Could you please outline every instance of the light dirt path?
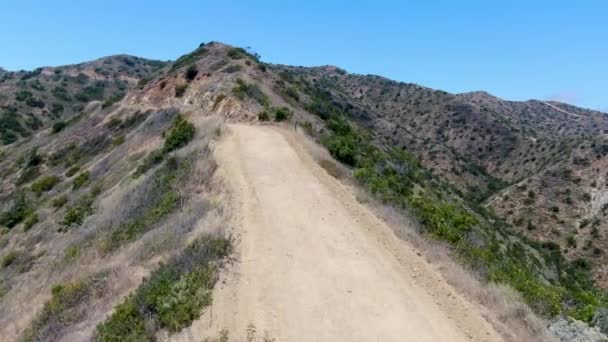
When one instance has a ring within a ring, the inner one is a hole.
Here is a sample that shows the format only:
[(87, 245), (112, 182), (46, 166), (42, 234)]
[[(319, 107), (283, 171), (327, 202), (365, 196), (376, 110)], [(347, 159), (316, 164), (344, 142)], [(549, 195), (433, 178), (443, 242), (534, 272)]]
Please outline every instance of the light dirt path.
[(500, 341), (500, 337), (472, 306), (454, 292), (416, 252), (395, 237), (390, 229), (359, 203), (345, 187), (327, 174), (305, 152), (289, 132), (266, 126), (230, 125), (228, 134), (216, 148), (220, 171), (234, 191), (235, 233), (237, 240), (237, 262), (216, 287), (212, 308), (186, 333), (173, 337), (177, 340), (200, 340), (201, 336), (227, 327), (231, 336), (241, 339), (249, 323), (254, 324), (259, 336), (265, 334), (280, 341)]

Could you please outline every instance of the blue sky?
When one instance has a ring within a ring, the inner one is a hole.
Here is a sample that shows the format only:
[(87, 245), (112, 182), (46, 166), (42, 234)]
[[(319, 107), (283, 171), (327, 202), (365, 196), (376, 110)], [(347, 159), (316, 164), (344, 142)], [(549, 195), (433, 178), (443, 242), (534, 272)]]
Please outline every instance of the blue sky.
[(0, 4), (0, 65), (8, 70), (29, 69), (45, 65), (59, 65), (84, 61), (111, 54), (124, 53), (164, 60), (173, 59), (195, 48), (201, 42), (215, 40), (241, 46), (250, 46), (268, 62), (307, 66), (333, 64), (355, 73), (382, 75), (396, 80), (415, 83), (452, 92), (486, 90), (505, 99), (522, 100), (533, 98), (561, 100), (594, 109), (608, 110), (608, 1), (518, 1), (381, 1), (316, 1), (188, 1), (122, 0), (90, 1), (2, 0)]

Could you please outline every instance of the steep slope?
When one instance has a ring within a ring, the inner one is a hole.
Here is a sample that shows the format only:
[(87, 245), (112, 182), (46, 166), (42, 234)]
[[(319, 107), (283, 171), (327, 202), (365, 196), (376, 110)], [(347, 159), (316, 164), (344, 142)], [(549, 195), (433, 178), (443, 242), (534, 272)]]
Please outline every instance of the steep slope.
[[(375, 142), (383, 146), (397, 146), (414, 155), (426, 168), (455, 187), (455, 192), (472, 206), (484, 206), (492, 209), (503, 219), (514, 225), (521, 232), (535, 239), (555, 243), (565, 250), (565, 254), (571, 261), (584, 256), (595, 264), (595, 277), (603, 287), (606, 283), (606, 257), (604, 252), (608, 239), (602, 232), (608, 228), (604, 168), (608, 151), (608, 118), (606, 114), (563, 104), (531, 100), (525, 102), (505, 101), (482, 92), (455, 95), (411, 84), (400, 83), (375, 76), (352, 75), (333, 67), (307, 68), (280, 67), (283, 78), (289, 85), (309, 93), (326, 96), (338, 110), (369, 132)], [(494, 196), (502, 190), (503, 196)], [(579, 243), (572, 243), (574, 237)]]

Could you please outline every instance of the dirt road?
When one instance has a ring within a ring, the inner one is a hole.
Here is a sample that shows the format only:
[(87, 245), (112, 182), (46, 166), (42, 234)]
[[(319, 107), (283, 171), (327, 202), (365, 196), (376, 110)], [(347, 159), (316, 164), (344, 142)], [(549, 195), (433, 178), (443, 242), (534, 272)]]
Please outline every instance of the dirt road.
[(229, 132), (216, 149), (220, 170), (234, 189), (235, 222), (237, 241), (237, 262), (226, 278), (217, 286), (211, 311), (204, 316), (183, 339), (188, 340), (195, 331), (218, 331), (225, 327), (234, 335), (244, 334), (249, 323), (255, 326), (259, 336), (267, 335), (279, 341), (500, 341), (500, 337), (472, 306), (452, 290), (424, 260), (406, 244), (396, 238), (388, 228), (363, 206), (336, 180), (327, 174), (295, 143), (296, 139), (277, 128), (260, 126), (232, 125)]

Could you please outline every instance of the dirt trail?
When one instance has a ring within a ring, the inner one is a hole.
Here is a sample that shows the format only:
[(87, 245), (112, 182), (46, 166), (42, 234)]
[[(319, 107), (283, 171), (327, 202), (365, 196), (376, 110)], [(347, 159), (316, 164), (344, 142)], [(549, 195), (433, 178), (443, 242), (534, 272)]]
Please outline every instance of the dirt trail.
[(237, 262), (216, 288), (212, 309), (187, 332), (174, 338), (188, 340), (227, 327), (232, 337), (242, 337), (249, 323), (254, 324), (259, 336), (267, 335), (279, 341), (501, 341), (500, 337), (484, 319), (477, 309), (455, 293), (417, 253), (394, 236), (391, 230), (359, 203), (344, 186), (327, 174), (297, 144), (297, 139), (282, 129), (261, 126), (231, 125), (229, 135), (215, 148), (221, 171), (235, 191), (235, 233), (237, 237)]

